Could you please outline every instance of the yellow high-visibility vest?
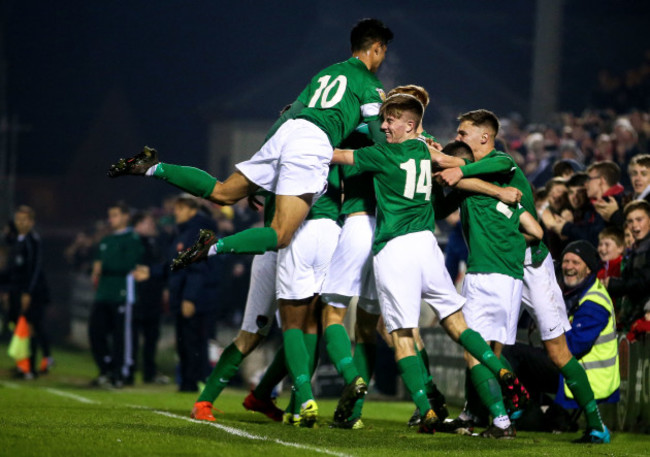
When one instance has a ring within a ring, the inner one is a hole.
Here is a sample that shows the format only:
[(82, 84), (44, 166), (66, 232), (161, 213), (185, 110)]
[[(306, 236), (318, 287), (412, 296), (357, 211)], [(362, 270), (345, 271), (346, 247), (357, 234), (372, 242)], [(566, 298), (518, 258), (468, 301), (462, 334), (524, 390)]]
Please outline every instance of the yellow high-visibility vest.
[[(584, 367), (596, 400), (607, 398), (620, 387), (620, 377), (618, 353), (618, 344), (615, 323), (614, 309), (611, 297), (598, 278), (592, 286), (579, 301), (579, 307), (587, 300), (591, 301), (605, 308), (609, 314), (609, 318), (607, 324), (594, 343), (590, 351), (578, 361)], [(565, 395), (569, 398), (573, 398), (573, 395), (567, 386), (565, 380), (564, 387)], [(569, 319), (572, 323), (573, 316)]]

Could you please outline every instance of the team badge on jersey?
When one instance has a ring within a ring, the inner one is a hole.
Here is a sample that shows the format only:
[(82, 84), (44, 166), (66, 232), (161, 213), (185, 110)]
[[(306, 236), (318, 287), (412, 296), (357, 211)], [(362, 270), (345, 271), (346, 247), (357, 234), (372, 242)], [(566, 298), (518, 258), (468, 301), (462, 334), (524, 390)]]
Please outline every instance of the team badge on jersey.
[(381, 88), (376, 88), (375, 90), (377, 91), (383, 103), (386, 99), (386, 95), (383, 89)]

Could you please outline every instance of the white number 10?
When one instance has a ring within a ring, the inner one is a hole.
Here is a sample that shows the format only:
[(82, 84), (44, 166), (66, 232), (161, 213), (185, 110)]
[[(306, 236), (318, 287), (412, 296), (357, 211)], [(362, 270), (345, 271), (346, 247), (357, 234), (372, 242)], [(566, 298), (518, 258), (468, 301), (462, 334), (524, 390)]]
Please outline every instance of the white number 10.
[[(342, 75), (337, 76), (330, 84), (329, 82), (331, 75), (325, 75), (318, 79), (320, 86), (315, 92), (310, 101), (307, 107), (315, 107), (320, 97), (320, 104), (322, 108), (331, 108), (340, 102), (345, 92), (347, 85), (347, 78)], [(330, 98), (330, 93), (337, 84), (338, 86), (336, 91)]]
[(407, 162), (400, 164), (400, 168), (406, 171), (406, 179), (404, 192), (404, 196), (409, 199), (413, 199), (416, 193), (425, 194), (425, 200), (430, 201), (432, 180), (431, 171), (431, 164), (430, 160), (420, 160), (420, 174), (417, 180), (417, 187), (416, 184), (416, 173), (417, 175), (415, 159), (409, 159)]

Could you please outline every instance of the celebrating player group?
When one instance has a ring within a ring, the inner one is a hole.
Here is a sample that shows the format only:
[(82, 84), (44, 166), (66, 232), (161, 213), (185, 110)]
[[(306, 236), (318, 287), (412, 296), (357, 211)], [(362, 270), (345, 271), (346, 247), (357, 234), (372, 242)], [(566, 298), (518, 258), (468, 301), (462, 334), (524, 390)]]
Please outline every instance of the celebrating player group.
[[(513, 344), (522, 301), (543, 329), (554, 329), (541, 336), (554, 363), (559, 367), (580, 407), (584, 408), (588, 427), (580, 442), (608, 443), (611, 435), (601, 420), (584, 368), (569, 354), (563, 335), (570, 327), (537, 217), (528, 181), (510, 156), (494, 149), (500, 121), (491, 111), (479, 109), (460, 115), (456, 139), (444, 147), (422, 129), (422, 119), (430, 97), (424, 88), (414, 84), (396, 87), (386, 95), (377, 74), (394, 34), (378, 19), (362, 19), (350, 30), (351, 57), (318, 72), (273, 126), (262, 146), (250, 159), (236, 165), (236, 169), (223, 183), (200, 169), (160, 162), (156, 151), (147, 147), (139, 154), (111, 165), (108, 176), (141, 175), (163, 180), (191, 194), (224, 206), (261, 194), (265, 196), (265, 224), (219, 239), (213, 231), (201, 230), (195, 244), (179, 253), (171, 266), (173, 271), (219, 254), (255, 254), (242, 330), (222, 355), (192, 409), (192, 418), (214, 422), (213, 405), (243, 359), (265, 338), (278, 310), (284, 343), (257, 387), (245, 398), (244, 407), (293, 426), (314, 427), (319, 421), (319, 409), (310, 384), (317, 362), (319, 328), (329, 357), (346, 383), (330, 426), (354, 430), (363, 428), (362, 408), (374, 367), (376, 330), (380, 326), (395, 357), (399, 372), (417, 410), (409, 422), (421, 433), (456, 432), (459, 419), (449, 420), (445, 400), (430, 375), (428, 356), (417, 331), (421, 306), (430, 306), (450, 338), (464, 348), (471, 380), (492, 421), (480, 437), (514, 439), (516, 420), (528, 404), (528, 393), (501, 355), (503, 345)], [(456, 291), (434, 233), (435, 221), (458, 209), (470, 255), (461, 295)], [(273, 387), (288, 374), (292, 383), (292, 398), (286, 410), (280, 410), (271, 398)], [(343, 319), (353, 297), (358, 297), (354, 352)]]

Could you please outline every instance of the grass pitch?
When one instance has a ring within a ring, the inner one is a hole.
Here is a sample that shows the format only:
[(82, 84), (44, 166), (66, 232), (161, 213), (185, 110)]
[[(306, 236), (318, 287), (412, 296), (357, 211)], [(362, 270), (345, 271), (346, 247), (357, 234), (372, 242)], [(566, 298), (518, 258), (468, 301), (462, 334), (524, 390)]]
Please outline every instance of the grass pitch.
[[(89, 354), (58, 349), (55, 353), (57, 364), (50, 374), (31, 381), (17, 381), (10, 378), (11, 361), (6, 355), (6, 346), (0, 345), (1, 362), (0, 377), (0, 456), (156, 456), (167, 455), (190, 456), (324, 456), (420, 456), (425, 454), (463, 456), (560, 456), (569, 455), (650, 456), (650, 436), (616, 432), (610, 445), (577, 445), (569, 442), (580, 435), (520, 432), (515, 440), (499, 441), (445, 434), (421, 435), (404, 425), (413, 411), (412, 403), (367, 401), (364, 410), (365, 430), (334, 430), (326, 427), (337, 403), (333, 400), (318, 400), (321, 418), (317, 429), (299, 429), (272, 422), (262, 415), (245, 411), (241, 405), (246, 391), (226, 388), (216, 405), (225, 414), (216, 414), (217, 424), (195, 421), (188, 416), (197, 395), (176, 392), (175, 387), (141, 385), (110, 391), (88, 387), (96, 372)], [(284, 394), (279, 400), (279, 406), (285, 406), (289, 398)]]

